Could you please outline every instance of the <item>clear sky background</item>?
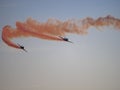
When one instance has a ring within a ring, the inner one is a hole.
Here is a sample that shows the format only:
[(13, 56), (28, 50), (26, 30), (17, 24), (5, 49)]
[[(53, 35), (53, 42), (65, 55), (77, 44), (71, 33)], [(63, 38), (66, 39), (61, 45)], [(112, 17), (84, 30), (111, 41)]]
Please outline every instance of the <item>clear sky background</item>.
[[(91, 27), (88, 31), (89, 31), (88, 35), (69, 35), (67, 36), (70, 40), (74, 42), (73, 44), (65, 42), (51, 41), (34, 38), (22, 38), (14, 39), (14, 42), (18, 43), (23, 44), (28, 51), (28, 53), (21, 50), (15, 49), (6, 45), (0, 37), (0, 90), (116, 90), (120, 89), (120, 31), (112, 27), (103, 27), (100, 31), (95, 28)], [(0, 0), (0, 33), (1, 35), (2, 28), (6, 25), (10, 25), (15, 28), (15, 21), (25, 21), (29, 16), (36, 20), (41, 22), (45, 21), (50, 18), (56, 18), (64, 21), (73, 18), (78, 19), (82, 19), (88, 16), (90, 17), (97, 18), (103, 16), (111, 15), (117, 18), (120, 18), (120, 0)]]

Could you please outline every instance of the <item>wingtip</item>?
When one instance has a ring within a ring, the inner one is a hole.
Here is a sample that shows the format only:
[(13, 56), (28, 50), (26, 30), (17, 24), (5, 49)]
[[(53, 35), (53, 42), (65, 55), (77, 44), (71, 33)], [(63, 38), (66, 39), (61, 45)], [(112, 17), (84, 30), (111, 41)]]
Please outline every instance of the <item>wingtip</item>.
[(68, 41), (70, 43), (74, 43), (72, 41)]
[(25, 49), (21, 49), (24, 50), (25, 52), (29, 52)]

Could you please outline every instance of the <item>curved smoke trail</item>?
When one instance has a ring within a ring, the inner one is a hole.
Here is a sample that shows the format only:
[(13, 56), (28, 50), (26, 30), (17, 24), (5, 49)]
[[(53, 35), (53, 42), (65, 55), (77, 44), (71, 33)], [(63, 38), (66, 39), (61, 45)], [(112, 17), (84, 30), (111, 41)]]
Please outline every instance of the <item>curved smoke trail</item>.
[(26, 37), (35, 37), (43, 39), (52, 40), (65, 41), (64, 39), (59, 37), (60, 36), (64, 36), (68, 33), (77, 34), (87, 34), (88, 32), (88, 30), (91, 26), (96, 27), (110, 26), (110, 25), (116, 28), (120, 29), (120, 19), (116, 18), (112, 16), (109, 15), (105, 17), (100, 17), (96, 19), (95, 19), (88, 17), (84, 19), (80, 20), (72, 20), (62, 21), (55, 19), (48, 19), (48, 21), (46, 22), (36, 22), (38, 21), (31, 19), (33, 18), (29, 18), (24, 22), (17, 21), (16, 24), (16, 28), (12, 28), (11, 26), (7, 25), (4, 27), (3, 26), (2, 36), (2, 40), (8, 45), (15, 48), (20, 48), (21, 50), (20, 46), (19, 46), (11, 41), (12, 38), (21, 37), (21, 36)]

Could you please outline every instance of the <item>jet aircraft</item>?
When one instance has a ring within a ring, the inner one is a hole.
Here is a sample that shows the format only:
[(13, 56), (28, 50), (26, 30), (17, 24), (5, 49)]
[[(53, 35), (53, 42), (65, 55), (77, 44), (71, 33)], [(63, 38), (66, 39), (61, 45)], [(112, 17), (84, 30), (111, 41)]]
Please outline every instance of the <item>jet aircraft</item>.
[(67, 42), (74, 43), (71, 41), (68, 40), (70, 39), (60, 36), (59, 36), (62, 40)]
[(18, 43), (19, 48), (25, 51), (26, 52), (28, 51), (23, 47), (25, 46), (23, 46), (19, 44)]

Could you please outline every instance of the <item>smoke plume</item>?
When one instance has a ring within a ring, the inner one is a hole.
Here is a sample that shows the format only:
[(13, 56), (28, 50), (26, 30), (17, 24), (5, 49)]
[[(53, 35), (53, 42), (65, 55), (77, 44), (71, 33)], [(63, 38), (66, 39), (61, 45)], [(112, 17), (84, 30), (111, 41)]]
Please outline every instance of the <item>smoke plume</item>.
[(71, 19), (73, 20), (62, 21), (55, 19), (48, 19), (48, 21), (44, 22), (36, 22), (38, 21), (31, 19), (33, 18), (29, 18), (24, 22), (17, 21), (16, 24), (16, 28), (12, 28), (11, 26), (7, 25), (3, 27), (2, 34), (2, 40), (8, 45), (15, 48), (20, 48), (19, 46), (11, 41), (12, 38), (25, 37), (34, 37), (44, 39), (51, 40), (64, 41), (63, 39), (58, 36), (65, 36), (65, 35), (70, 33), (72, 34), (76, 34), (81, 35), (86, 34), (88, 33), (88, 29), (91, 27), (95, 27), (97, 28), (105, 26), (113, 26), (115, 28), (120, 29), (120, 19), (116, 18), (112, 16), (109, 15), (105, 17), (100, 17), (96, 19), (90, 18), (92, 17), (87, 17), (83, 19), (79, 20), (75, 20)]

